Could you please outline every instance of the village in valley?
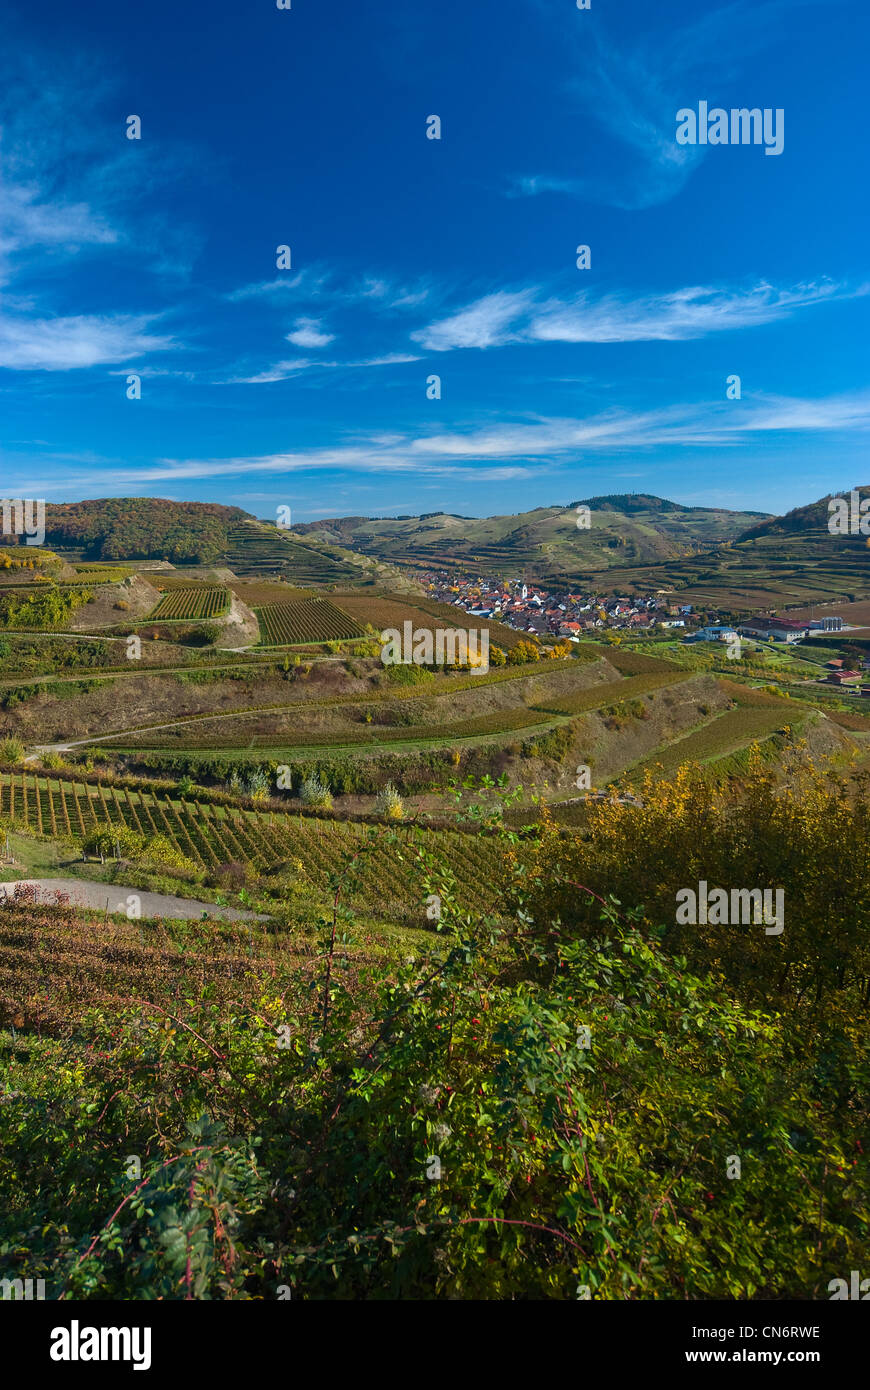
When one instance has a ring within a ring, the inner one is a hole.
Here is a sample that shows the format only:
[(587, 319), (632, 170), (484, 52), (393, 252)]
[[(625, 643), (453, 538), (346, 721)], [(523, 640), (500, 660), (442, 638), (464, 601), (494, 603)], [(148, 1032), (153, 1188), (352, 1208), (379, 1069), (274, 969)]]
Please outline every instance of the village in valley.
[[(692, 604), (676, 602), (672, 591), (633, 597), (553, 590), (533, 582), (453, 575), (441, 570), (419, 576), (428, 594), (438, 602), (454, 605), (467, 616), (496, 621), (527, 635), (578, 642), (584, 637), (614, 633), (628, 640), (643, 636), (671, 637), (685, 644), (709, 642), (794, 645), (821, 634), (847, 634), (851, 629), (841, 616), (829, 615), (803, 620), (788, 619), (772, 613), (729, 624), (717, 610), (701, 609)], [(870, 685), (861, 685), (870, 669), (870, 659), (856, 657), (851, 663), (837, 656), (823, 664), (823, 682), (870, 698)]]

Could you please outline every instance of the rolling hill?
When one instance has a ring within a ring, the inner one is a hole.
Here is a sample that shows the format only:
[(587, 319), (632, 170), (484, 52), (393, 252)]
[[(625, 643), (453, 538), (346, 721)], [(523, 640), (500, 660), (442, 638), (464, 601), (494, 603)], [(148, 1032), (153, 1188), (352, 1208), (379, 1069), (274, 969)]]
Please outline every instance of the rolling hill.
[[(411, 517), (373, 519), (350, 517), (301, 525), (294, 530), (392, 562), (430, 568), (464, 569), (548, 581), (575, 581), (610, 568), (664, 563), (703, 554), (725, 541), (735, 540), (752, 525), (767, 519), (764, 514), (685, 506), (646, 494), (596, 496), (563, 506), (543, 507), (519, 514), (476, 519), (440, 512)], [(590, 528), (578, 529), (578, 505), (590, 508)]]
[[(747, 528), (736, 539), (728, 539), (711, 549), (684, 558), (640, 566), (627, 566), (619, 570), (619, 583), (624, 592), (646, 593), (657, 589), (672, 592), (694, 605), (741, 613), (865, 599), (870, 597), (870, 551), (867, 536), (831, 534), (828, 528), (830, 494), (778, 517), (767, 517)], [(613, 576), (603, 571), (597, 576), (602, 585), (613, 582)], [(870, 496), (870, 485), (855, 489), (862, 498)], [(849, 488), (835, 495), (848, 497)]]
[(227, 550), (229, 530), (238, 523), (251, 517), (240, 508), (207, 503), (183, 502), (154, 498), (105, 498), (46, 506), (46, 540), (55, 550), (73, 553), (77, 558), (101, 560), (144, 559), (165, 559), (175, 563), (213, 564)]

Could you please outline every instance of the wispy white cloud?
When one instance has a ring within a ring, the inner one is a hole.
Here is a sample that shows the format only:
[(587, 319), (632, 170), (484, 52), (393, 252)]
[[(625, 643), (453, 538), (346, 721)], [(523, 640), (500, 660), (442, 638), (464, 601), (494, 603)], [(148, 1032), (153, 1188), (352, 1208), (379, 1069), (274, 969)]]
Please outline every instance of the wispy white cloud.
[(0, 315), (0, 367), (22, 370), (60, 371), (133, 361), (148, 352), (168, 350), (178, 346), (171, 337), (149, 332), (153, 317), (81, 315), (48, 319), (22, 319)]
[(523, 331), (517, 326), (522, 319), (527, 320), (533, 309), (537, 292), (532, 288), (514, 292), (501, 291), (486, 295), (447, 317), (411, 334), (412, 339), (431, 351), (444, 351), (460, 347), (485, 348), (523, 340)]
[(286, 272), (269, 279), (250, 283), (227, 293), (224, 297), (231, 302), (240, 302), (260, 299), (268, 301), (279, 301), (286, 295), (299, 293), (298, 298), (316, 298), (326, 278), (309, 270), (298, 272)]
[(347, 369), (366, 368), (402, 364), (421, 360), (416, 355), (394, 353), (381, 356), (354, 360), (330, 361), (307, 358), (278, 362), (257, 375), (231, 378), (227, 384), (265, 384), (286, 380), (311, 370), (324, 369)]
[(435, 293), (432, 283), (422, 279), (410, 284), (392, 277), (376, 274), (349, 275), (338, 273), (328, 266), (319, 264), (296, 272), (282, 272), (272, 278), (247, 284), (229, 292), (224, 297), (231, 302), (258, 300), (280, 304), (284, 298), (292, 296), (301, 303), (328, 304), (343, 307), (361, 307), (382, 312), (414, 309), (432, 299)]
[(866, 285), (851, 289), (825, 280), (779, 290), (765, 281), (745, 290), (708, 287), (689, 287), (668, 293), (640, 296), (579, 294), (568, 300), (542, 297), (543, 291), (533, 289), (487, 295), (446, 318), (432, 323), (410, 336), (430, 351), (445, 351), (462, 347), (486, 348), (515, 343), (546, 342), (588, 343), (692, 340), (719, 332), (754, 327), (778, 321), (799, 310), (827, 301), (866, 294)]
[(432, 293), (431, 285), (423, 282), (408, 286), (387, 277), (367, 275), (359, 282), (351, 285), (344, 296), (349, 300), (372, 300), (389, 309), (417, 308), (429, 299)]
[(84, 245), (106, 245), (117, 241), (117, 233), (104, 218), (83, 202), (50, 202), (35, 182), (15, 184), (4, 178), (0, 184), (0, 203), (3, 209), (3, 227), (0, 233), (0, 252), (7, 253), (25, 248), (48, 246), (60, 246), (69, 251), (78, 249)]
[[(817, 399), (752, 397), (740, 402), (688, 403), (646, 412), (610, 411), (582, 418), (549, 418), (522, 420), (448, 431), (383, 435), (369, 434), (332, 446), (229, 458), (166, 459), (136, 467), (120, 467), (112, 473), (113, 489), (148, 484), (164, 489), (198, 479), (319, 472), (430, 477), (455, 481), (496, 482), (558, 473), (564, 465), (573, 468), (603, 454), (637, 453), (658, 448), (733, 448), (775, 431), (786, 437), (823, 431), (836, 435), (863, 435), (870, 432), (870, 389), (862, 393)], [(106, 474), (65, 476), (62, 487), (70, 491), (104, 485)]]

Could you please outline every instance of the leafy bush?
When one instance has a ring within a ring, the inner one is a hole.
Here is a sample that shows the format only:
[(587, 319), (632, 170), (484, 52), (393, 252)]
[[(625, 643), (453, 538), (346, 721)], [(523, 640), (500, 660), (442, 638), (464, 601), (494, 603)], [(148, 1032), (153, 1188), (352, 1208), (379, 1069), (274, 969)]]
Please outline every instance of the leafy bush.
[(248, 794), (253, 802), (257, 803), (268, 799), (271, 793), (271, 787), (268, 775), (262, 768), (255, 768), (249, 775), (247, 786)]
[(158, 833), (148, 839), (142, 852), (141, 862), (146, 867), (152, 867), (156, 869), (179, 870), (186, 873), (195, 873), (198, 867), (189, 857), (185, 855), (165, 836)]
[(388, 665), (384, 669), (384, 676), (389, 683), (400, 686), (411, 686), (423, 684), (433, 681), (435, 677), (432, 671), (423, 666), (412, 663), (406, 664), (397, 663)]
[(0, 596), (0, 621), (6, 626), (14, 628), (52, 629), (65, 627), (73, 612), (80, 606), (92, 600), (93, 594), (89, 589), (60, 589), (52, 585), (46, 588), (37, 590), (25, 596), (14, 594)]
[(323, 782), (315, 775), (311, 775), (303, 781), (299, 793), (301, 801), (308, 806), (328, 810), (332, 808), (333, 800), (329, 786)]
[[(423, 894), (439, 897), (438, 930), (401, 962), (362, 973), (339, 968), (352, 920), (337, 907), (323, 920), (318, 959), (297, 964), (271, 947), (253, 957), (237, 938), (234, 979), (212, 935), (137, 947), (89, 946), (95, 1004), (85, 1013), (78, 995), (82, 953), (68, 965), (71, 994), (55, 1001), (63, 1035), (32, 1038), (33, 1062), (16, 1061), (17, 1086), (6, 1095), (0, 1166), (0, 1241), (11, 1261), (69, 1298), (276, 1299), (282, 1286), (310, 1300), (773, 1299), (824, 1297), (830, 1273), (860, 1267), (870, 1213), (861, 1164), (870, 1078), (859, 989), (852, 1017), (831, 1022), (801, 987), (762, 1013), (712, 971), (694, 972), (655, 923), (587, 891), (553, 838), (544, 852), (505, 832), (502, 847), (514, 870), (513, 916), (497, 922), (457, 909), (448, 871), (430, 854), (422, 831), (415, 842)], [(659, 873), (659, 846), (625, 834), (640, 864)], [(353, 871), (349, 863), (334, 873), (329, 890), (337, 902)], [(140, 1156), (142, 1176), (129, 1179), (118, 1153)], [(64, 929), (63, 910), (52, 910), (52, 934)], [(17, 908), (15, 951), (28, 919)], [(379, 841), (408, 832), (384, 828)]]
[(25, 748), (21, 741), (14, 737), (4, 739), (0, 744), (0, 761), (15, 764), (22, 762), (25, 754)]
[(507, 655), (507, 664), (512, 665), (517, 665), (540, 661), (541, 656), (540, 649), (536, 643), (522, 638), (511, 649)]
[(404, 804), (402, 799), (392, 782), (388, 782), (386, 786), (381, 790), (376, 799), (375, 807), (376, 811), (392, 820), (401, 820), (404, 816)]
[(217, 637), (219, 629), (213, 625), (204, 623), (196, 626), (189, 631), (182, 634), (180, 639), (185, 645), (200, 648), (213, 644)]

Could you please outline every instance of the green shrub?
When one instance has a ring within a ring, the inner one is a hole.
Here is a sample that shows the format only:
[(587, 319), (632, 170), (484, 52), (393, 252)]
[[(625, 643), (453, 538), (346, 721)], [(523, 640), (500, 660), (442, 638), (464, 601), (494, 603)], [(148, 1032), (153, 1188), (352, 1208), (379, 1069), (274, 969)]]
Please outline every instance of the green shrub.
[(327, 810), (332, 808), (333, 800), (330, 787), (313, 774), (304, 780), (301, 786), (299, 795), (303, 804), (310, 807)]
[(401, 820), (404, 816), (404, 804), (402, 799), (392, 782), (388, 782), (384, 788), (380, 791), (376, 799), (375, 808), (377, 812), (392, 820)]
[(255, 768), (249, 776), (247, 786), (248, 795), (255, 803), (265, 801), (271, 795), (271, 787), (268, 775), (262, 768)]
[(0, 741), (0, 761), (7, 763), (17, 764), (23, 761), (25, 754), (25, 748), (22, 742), (13, 736)]

